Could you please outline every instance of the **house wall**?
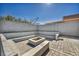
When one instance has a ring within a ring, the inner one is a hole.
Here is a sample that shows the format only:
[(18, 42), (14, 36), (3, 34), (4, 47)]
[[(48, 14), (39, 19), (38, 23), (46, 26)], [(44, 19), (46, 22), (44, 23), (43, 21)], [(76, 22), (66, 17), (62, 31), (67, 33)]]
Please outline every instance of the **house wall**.
[(75, 15), (64, 16), (63, 18), (65, 19), (62, 20), (66, 21), (69, 21), (73, 20), (77, 21), (77, 18), (79, 21), (79, 14), (75, 14)]

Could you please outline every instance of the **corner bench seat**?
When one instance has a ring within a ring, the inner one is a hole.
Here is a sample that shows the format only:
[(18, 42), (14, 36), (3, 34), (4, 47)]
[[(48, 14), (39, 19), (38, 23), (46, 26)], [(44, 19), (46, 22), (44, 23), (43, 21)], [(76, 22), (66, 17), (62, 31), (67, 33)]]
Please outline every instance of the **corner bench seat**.
[[(20, 53), (20, 49), (19, 51), (17, 44), (13, 41), (11, 40), (7, 40), (5, 36), (2, 34), (0, 34), (0, 37), (2, 44), (5, 55), (6, 56), (10, 56), (21, 55)], [(43, 42), (34, 48), (33, 48), (27, 52), (26, 51), (23, 55), (22, 53), (22, 56), (39, 56), (43, 54), (49, 47), (49, 41), (45, 41)]]
[(49, 47), (49, 41), (45, 41), (43, 42), (34, 48), (33, 48), (26, 53), (21, 56), (41, 56)]
[(18, 50), (15, 43), (11, 40), (7, 40), (3, 34), (0, 34), (1, 41), (2, 43), (3, 49), (5, 56), (12, 56), (18, 54)]
[[(6, 39), (6, 37), (2, 34), (0, 34), (0, 38), (2, 45), (5, 56), (10, 56), (21, 55), (22, 52), (20, 51), (19, 47), (21, 46), (22, 48), (22, 45), (18, 46), (17, 43), (16, 43), (12, 40), (10, 39)], [(24, 43), (23, 49), (24, 47), (25, 46), (26, 47), (28, 45), (24, 45), (26, 44)], [(13, 40), (17, 39), (22, 39), (20, 38), (16, 38)], [(35, 35), (32, 35), (33, 38)], [(29, 39), (31, 36), (28, 36)], [(24, 51), (26, 50), (22, 50)], [(27, 36), (26, 37), (27, 39)], [(26, 41), (26, 43), (27, 43), (27, 42)]]

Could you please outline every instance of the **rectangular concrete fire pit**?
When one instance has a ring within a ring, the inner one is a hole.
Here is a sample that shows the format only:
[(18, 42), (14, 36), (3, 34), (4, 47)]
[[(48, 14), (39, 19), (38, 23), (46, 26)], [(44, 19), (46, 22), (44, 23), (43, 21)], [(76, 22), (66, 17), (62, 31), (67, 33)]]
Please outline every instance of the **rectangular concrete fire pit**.
[(29, 43), (35, 46), (36, 46), (43, 42), (45, 39), (44, 37), (36, 37), (29, 39)]

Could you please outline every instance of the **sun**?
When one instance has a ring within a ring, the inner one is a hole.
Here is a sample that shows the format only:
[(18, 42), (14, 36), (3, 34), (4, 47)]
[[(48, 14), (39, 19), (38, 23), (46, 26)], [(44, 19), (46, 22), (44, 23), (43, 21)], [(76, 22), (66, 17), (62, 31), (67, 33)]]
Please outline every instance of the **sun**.
[(53, 3), (44, 3), (47, 5), (51, 5)]

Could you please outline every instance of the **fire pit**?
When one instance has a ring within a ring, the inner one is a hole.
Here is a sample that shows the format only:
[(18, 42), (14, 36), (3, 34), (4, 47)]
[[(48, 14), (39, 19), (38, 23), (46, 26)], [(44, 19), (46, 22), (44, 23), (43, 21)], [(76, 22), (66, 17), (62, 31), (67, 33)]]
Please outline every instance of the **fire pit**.
[(45, 39), (44, 37), (36, 37), (29, 39), (29, 43), (35, 46), (36, 46), (43, 42)]
[(36, 41), (42, 38), (38, 37), (36, 39), (32, 39)]

